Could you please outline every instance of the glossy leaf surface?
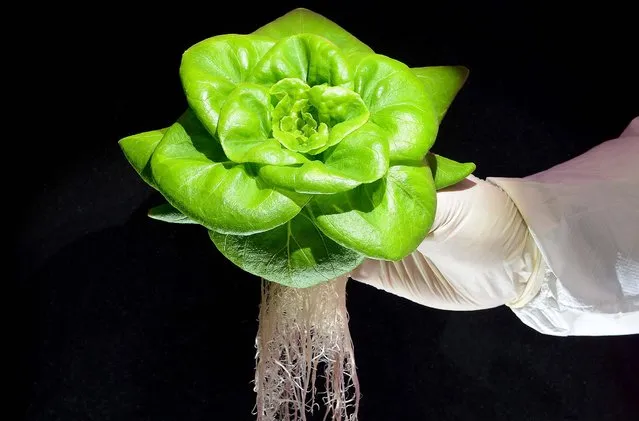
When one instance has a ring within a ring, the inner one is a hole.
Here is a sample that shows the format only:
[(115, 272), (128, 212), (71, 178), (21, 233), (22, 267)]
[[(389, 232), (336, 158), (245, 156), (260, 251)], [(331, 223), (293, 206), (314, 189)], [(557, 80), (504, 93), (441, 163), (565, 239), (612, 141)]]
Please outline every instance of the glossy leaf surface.
[(437, 120), (430, 101), (422, 83), (410, 70), (407, 66), (395, 60), (379, 55), (371, 55), (360, 61), (357, 68), (355, 78), (355, 90), (362, 98), (370, 111), (370, 120), (386, 131), (389, 145), (391, 161), (400, 161), (421, 160), (433, 144), (438, 130)]
[(253, 68), (258, 62), (271, 48), (275, 43), (271, 40), (263, 37), (243, 35), (223, 35), (204, 40), (189, 48), (183, 55), (180, 70), (180, 75), (188, 104), (211, 135), (215, 135), (220, 111), (228, 96), (238, 84), (245, 81)]
[(433, 175), (436, 190), (439, 190), (455, 184), (461, 181), (472, 173), (476, 167), (474, 163), (460, 163), (433, 153), (429, 153), (427, 156), (427, 161)]
[(428, 95), (431, 101), (438, 120), (441, 121), (457, 94), (464, 84), (469, 74), (468, 68), (461, 66), (432, 66), (430, 67), (412, 68), (411, 70), (423, 84)]
[(346, 193), (324, 196), (316, 196), (309, 204), (318, 226), (331, 238), (344, 246), (355, 249), (372, 258), (392, 260), (399, 260), (414, 251), (427, 234), (434, 219), (436, 203), (436, 195), (433, 180), (428, 166), (392, 166), (386, 177), (374, 183), (363, 185)]
[(214, 141), (192, 113), (185, 117), (169, 128), (152, 156), (151, 167), (154, 179), (158, 187), (170, 203), (188, 217), (208, 228), (220, 232), (239, 234), (249, 234), (268, 230), (287, 222), (300, 211), (308, 199), (300, 195), (291, 194), (287, 195), (265, 185), (252, 174), (251, 168), (244, 164), (237, 164), (229, 161), (218, 143)]
[(277, 40), (293, 35), (304, 33), (309, 33), (322, 36), (336, 45), (347, 55), (358, 53), (363, 53), (368, 54), (373, 52), (371, 48), (359, 40), (354, 36), (337, 24), (321, 15), (304, 8), (298, 8), (271, 22), (256, 30), (254, 34), (267, 36)]
[(152, 178), (149, 165), (150, 158), (164, 135), (167, 129), (162, 129), (142, 133), (126, 137), (119, 141), (120, 146), (127, 159), (142, 179), (150, 185), (155, 187), (155, 183)]
[(300, 34), (281, 39), (268, 51), (251, 72), (249, 81), (260, 84), (270, 86), (286, 78), (293, 78), (301, 80), (311, 86), (325, 84), (333, 86), (347, 85), (352, 79), (351, 69), (346, 57), (337, 46), (320, 36), (311, 34)]

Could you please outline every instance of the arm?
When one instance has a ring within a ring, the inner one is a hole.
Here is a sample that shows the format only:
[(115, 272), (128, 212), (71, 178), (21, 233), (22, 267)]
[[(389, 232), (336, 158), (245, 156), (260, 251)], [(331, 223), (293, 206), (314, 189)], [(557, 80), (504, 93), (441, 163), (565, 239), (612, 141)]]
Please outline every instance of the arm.
[(351, 274), (353, 278), (430, 307), (455, 310), (466, 310), (508, 305), (524, 323), (542, 333), (554, 335), (607, 335), (639, 333), (639, 118), (636, 118), (620, 138), (608, 141), (578, 157), (541, 173), (523, 179), (491, 178), (485, 181), (472, 177), (457, 185), (439, 192), (436, 220), (431, 233), (411, 256), (399, 262), (367, 260)]
[(619, 138), (606, 142), (571, 160), (545, 171), (523, 179), (489, 178), (488, 180), (502, 188), (514, 202), (525, 220), (544, 259), (545, 267), (532, 282), (539, 285), (539, 291), (530, 301), (514, 307), (513, 311), (523, 322), (542, 333), (558, 335), (610, 335), (639, 333), (639, 116), (630, 125)]

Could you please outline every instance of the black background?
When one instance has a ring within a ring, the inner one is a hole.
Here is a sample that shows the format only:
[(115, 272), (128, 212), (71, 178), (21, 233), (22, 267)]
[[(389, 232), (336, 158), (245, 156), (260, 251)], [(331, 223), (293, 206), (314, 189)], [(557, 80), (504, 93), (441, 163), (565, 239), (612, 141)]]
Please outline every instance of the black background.
[[(377, 51), (413, 66), (461, 64), (470, 68), (470, 78), (444, 120), (434, 151), (459, 160), (477, 163), (476, 176), (526, 176), (566, 160), (607, 139), (616, 137), (639, 111), (636, 53), (639, 43), (630, 8), (611, 2), (554, 6), (539, 4), (458, 1), (445, 4), (390, 2), (384, 4), (341, 2), (208, 3), (204, 6), (186, 2), (162, 5), (91, 3), (91, 7), (37, 9), (46, 24), (36, 43), (28, 40), (21, 52), (34, 64), (22, 67), (34, 92), (18, 144), (23, 154), (5, 161), (26, 159), (30, 169), (13, 193), (18, 236), (15, 259), (18, 271), (20, 314), (13, 322), (21, 334), (18, 411), (30, 420), (250, 420), (254, 399), (251, 385), (260, 283), (223, 259), (200, 228), (159, 223), (145, 217), (146, 210), (161, 199), (135, 175), (117, 147), (118, 138), (171, 124), (186, 106), (177, 73), (182, 51), (203, 38), (224, 33), (247, 33), (298, 6), (306, 6), (336, 21)], [(361, 420), (629, 420), (638, 418), (639, 346), (638, 337), (560, 338), (544, 336), (524, 326), (506, 307), (476, 312), (447, 312), (428, 309), (355, 282), (348, 283), (348, 304), (362, 390)]]

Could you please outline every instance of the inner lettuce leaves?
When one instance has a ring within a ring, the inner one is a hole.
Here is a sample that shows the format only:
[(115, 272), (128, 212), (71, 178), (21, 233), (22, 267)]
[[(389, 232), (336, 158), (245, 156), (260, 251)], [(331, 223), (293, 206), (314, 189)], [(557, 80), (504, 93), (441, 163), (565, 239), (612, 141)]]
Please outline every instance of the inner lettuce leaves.
[(164, 196), (167, 202), (148, 211), (151, 218), (172, 223), (202, 225), (221, 254), (247, 272), (286, 286), (304, 289), (348, 273), (367, 258), (398, 261), (410, 254), (428, 234), (436, 214), (436, 191), (457, 183), (475, 171), (474, 163), (460, 163), (431, 152), (440, 123), (468, 75), (468, 70), (460, 66), (439, 66), (411, 68), (396, 60), (377, 53), (331, 20), (306, 9), (296, 9), (249, 34), (223, 34), (203, 40), (184, 51), (178, 72), (189, 108), (173, 123), (164, 128), (122, 138), (119, 143), (124, 155), (142, 179)]

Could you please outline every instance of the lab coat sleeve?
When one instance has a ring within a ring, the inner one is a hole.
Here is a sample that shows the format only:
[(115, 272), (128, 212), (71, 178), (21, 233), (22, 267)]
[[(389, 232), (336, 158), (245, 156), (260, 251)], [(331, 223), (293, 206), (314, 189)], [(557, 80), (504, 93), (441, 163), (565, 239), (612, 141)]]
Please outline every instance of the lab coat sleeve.
[(542, 333), (559, 336), (580, 335), (589, 336), (639, 334), (639, 118), (638, 116), (618, 138), (607, 141), (577, 157), (540, 173), (521, 179), (492, 177), (487, 180), (503, 189), (513, 200), (526, 222), (543, 258), (541, 268), (526, 290), (534, 292), (524, 300), (510, 306), (521, 322)]

